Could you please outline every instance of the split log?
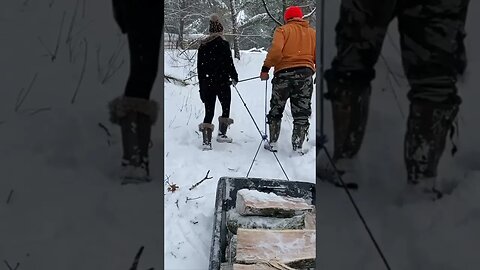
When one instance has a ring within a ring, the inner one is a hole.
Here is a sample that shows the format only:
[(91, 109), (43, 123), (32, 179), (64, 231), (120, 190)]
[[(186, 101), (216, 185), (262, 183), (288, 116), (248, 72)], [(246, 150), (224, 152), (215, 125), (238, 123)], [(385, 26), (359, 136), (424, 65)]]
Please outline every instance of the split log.
[(316, 234), (315, 230), (270, 230), (248, 229), (238, 229), (237, 236), (237, 242), (236, 263), (251, 264), (274, 261), (285, 264), (292, 268), (305, 269), (314, 267), (315, 263), (315, 246)]
[(243, 216), (238, 213), (236, 209), (232, 209), (227, 212), (227, 227), (230, 232), (236, 235), (238, 228), (251, 229), (271, 229), (275, 230), (298, 229), (312, 229), (311, 224), (312, 216), (313, 214), (313, 222), (315, 222), (314, 214), (308, 212), (301, 215), (285, 218), (268, 217), (260, 216)]
[(264, 263), (260, 263), (248, 265), (242, 264), (234, 264), (233, 266), (233, 270), (297, 270), (286, 265), (281, 263), (275, 262), (266, 262)]
[(271, 193), (265, 193), (254, 190), (242, 189), (237, 192), (236, 209), (240, 214), (248, 216), (251, 215), (277, 217), (291, 217), (305, 213), (305, 212), (313, 210), (313, 205), (309, 204), (305, 199), (281, 196)]
[(304, 229), (309, 230), (316, 230), (316, 212), (314, 211), (310, 212), (305, 213), (304, 218)]

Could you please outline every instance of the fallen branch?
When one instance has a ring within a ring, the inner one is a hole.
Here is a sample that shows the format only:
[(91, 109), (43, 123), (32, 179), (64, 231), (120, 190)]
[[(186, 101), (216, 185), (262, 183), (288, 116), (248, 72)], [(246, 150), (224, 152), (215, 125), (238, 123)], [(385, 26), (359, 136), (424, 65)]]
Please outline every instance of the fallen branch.
[(192, 198), (186, 197), (186, 199), (185, 203), (187, 203), (189, 201), (195, 200), (205, 197), (203, 196), (199, 196), (201, 197)]
[(138, 264), (141, 256), (143, 252), (144, 248), (145, 247), (141, 246), (134, 259), (134, 261), (132, 265), (129, 270), (137, 270)]
[(110, 132), (106, 126), (99, 122), (98, 125), (98, 126), (104, 130), (107, 135), (108, 139), (107, 140), (108, 145), (111, 146), (111, 142), (110, 139), (112, 136)]
[(55, 60), (59, 49), (61, 37), (61, 34), (63, 30), (63, 27), (66, 15), (66, 11), (64, 11), (63, 14), (60, 29), (57, 38), (56, 46), (54, 52), (52, 56), (52, 62), (56, 61)]
[(177, 207), (178, 210), (179, 208), (179, 204), (178, 206), (179, 200), (177, 199), (175, 203)]
[(9, 270), (17, 270), (20, 265), (21, 264), (17, 262), (16, 266), (14, 267), (16, 268), (12, 268), (9, 264), (7, 260), (4, 260), (5, 265), (7, 266)]
[(186, 80), (179, 79), (169, 75), (164, 75), (164, 79), (168, 82), (170, 83), (174, 83), (174, 84), (176, 83), (181, 85), (182, 86), (187, 86), (190, 84), (186, 82)]
[(22, 88), (18, 96), (17, 97), (17, 102), (15, 106), (15, 112), (18, 112), (19, 109), (32, 89), (35, 82), (38, 76), (38, 71), (34, 76), (25, 94), (25, 95), (22, 96), (23, 92), (24, 92), (24, 88)]
[(29, 114), (31, 116), (44, 111), (51, 111), (52, 108), (50, 107), (43, 107), (45, 108), (40, 108), (32, 110)]
[(206, 180), (214, 178), (212, 177), (208, 177), (210, 170), (208, 170), (206, 176), (201, 180), (197, 183), (192, 186), (189, 190), (193, 190), (195, 188), (199, 185)]
[(77, 0), (75, 6), (74, 11), (71, 22), (70, 23), (69, 29), (68, 31), (67, 38), (65, 42), (67, 44), (71, 42), (72, 40), (72, 35), (73, 29), (75, 25), (75, 21), (77, 16), (79, 3), (79, 0)]
[(71, 104), (75, 103), (74, 102), (80, 87), (83, 80), (84, 74), (86, 69), (86, 65), (88, 56), (88, 43), (86, 39), (86, 38), (84, 39), (85, 49), (84, 60), (82, 69), (78, 83), (75, 91), (71, 101)]
[(10, 202), (14, 192), (13, 188), (9, 193), (6, 203), (8, 205)]

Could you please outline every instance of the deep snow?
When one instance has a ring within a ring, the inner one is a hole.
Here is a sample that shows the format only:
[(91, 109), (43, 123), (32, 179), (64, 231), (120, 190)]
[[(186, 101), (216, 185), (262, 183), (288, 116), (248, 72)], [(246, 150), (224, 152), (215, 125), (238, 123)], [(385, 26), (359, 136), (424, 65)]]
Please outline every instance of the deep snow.
[[(180, 188), (173, 193), (166, 192), (165, 199), (165, 269), (208, 269), (213, 222), (216, 186), (219, 178), (223, 176), (240, 177), (246, 176), (255, 153), (261, 141), (261, 137), (235, 89), (232, 86), (232, 98), (231, 117), (235, 122), (226, 133), (233, 138), (233, 144), (220, 144), (215, 141), (217, 128), (214, 132), (213, 151), (202, 151), (201, 146), (202, 141), (198, 126), (203, 121), (204, 108), (199, 96), (197, 85), (183, 86), (165, 82), (165, 172), (167, 180), (166, 187), (170, 184), (177, 184)], [(311, 135), (309, 140), (303, 146), (310, 150), (303, 156), (293, 155), (291, 148), (291, 132), (293, 126), (289, 103), (287, 103), (280, 135), (278, 157), (290, 180), (315, 182), (315, 138)], [(262, 132), (265, 130), (265, 83), (257, 79), (238, 83), (237, 88)], [(264, 150), (262, 145), (249, 177), (282, 179), (286, 178), (272, 153)], [(234, 60), (240, 80), (258, 76), (266, 53), (262, 52), (245, 52), (241, 53), (241, 60)], [(165, 51), (165, 74), (184, 79), (196, 64), (187, 62), (185, 54), (179, 56), (179, 51)], [(194, 189), (189, 190), (191, 186), (203, 179), (210, 169), (209, 176), (214, 178), (205, 181)], [(214, 125), (218, 126), (217, 118), (221, 113), (221, 106), (217, 103)], [(310, 133), (314, 135), (315, 125), (315, 115), (312, 115)], [(271, 84), (268, 80), (267, 102), (269, 103), (271, 92)], [(195, 59), (195, 51), (188, 51), (187, 54)], [(312, 100), (312, 106), (315, 106), (315, 94)], [(195, 77), (191, 83), (197, 82)]]

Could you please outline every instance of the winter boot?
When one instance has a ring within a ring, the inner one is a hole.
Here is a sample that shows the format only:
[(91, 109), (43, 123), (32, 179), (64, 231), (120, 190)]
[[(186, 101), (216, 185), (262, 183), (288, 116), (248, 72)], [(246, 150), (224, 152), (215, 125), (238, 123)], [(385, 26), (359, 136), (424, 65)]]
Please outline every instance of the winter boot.
[(370, 84), (355, 85), (351, 84), (340, 83), (330, 79), (327, 83), (329, 92), (326, 98), (331, 100), (334, 130), (334, 146), (333, 161), (337, 170), (334, 169), (330, 161), (325, 158), (317, 158), (317, 177), (322, 179), (329, 180), (336, 177), (337, 173), (341, 175), (352, 167), (351, 161), (356, 155), (360, 149), (364, 136), (368, 118), (370, 96), (371, 94), (371, 88)]
[(199, 131), (203, 132), (202, 133), (203, 138), (203, 142), (202, 147), (203, 145), (203, 150), (212, 150), (212, 143), (211, 145), (212, 134), (214, 129), (214, 125), (209, 123), (201, 123), (199, 126)]
[[(145, 144), (144, 139), (150, 140), (150, 125), (156, 121), (157, 107), (155, 102), (137, 98), (121, 96), (115, 99), (109, 103), (110, 119), (112, 123), (120, 125), (121, 129), (123, 150), (122, 169), (122, 176), (123, 180), (122, 184), (135, 183), (150, 182), (148, 167), (148, 143), (146, 151), (144, 146)], [(149, 125), (145, 131), (143, 118), (151, 119)]]
[[(436, 181), (438, 164), (445, 148), (447, 135), (449, 131), (452, 127), (459, 109), (459, 101), (451, 104), (441, 104), (425, 101), (413, 101), (410, 106), (410, 113), (407, 122), (407, 131), (405, 136), (404, 155), (407, 172), (407, 180), (409, 184), (423, 186), (423, 182), (427, 179), (431, 182), (429, 189), (436, 193), (441, 192), (442, 187), (438, 185)], [(430, 179), (434, 179), (433, 183)]]
[(309, 128), (309, 124), (305, 125), (302, 125), (294, 124), (292, 135), (292, 144), (293, 150), (301, 155), (305, 154), (304, 153), (302, 147)]
[(229, 137), (226, 135), (228, 127), (232, 124), (233, 124), (233, 119), (229, 118), (221, 117), (218, 118), (219, 122), (219, 129), (217, 138), (217, 142), (222, 143), (232, 143), (233, 139)]
[(357, 154), (360, 149), (364, 136), (368, 118), (370, 96), (371, 94), (371, 88), (369, 84), (362, 87), (344, 86), (340, 84), (329, 83), (329, 88), (333, 88), (333, 96), (330, 98), (332, 103), (332, 110), (334, 129), (334, 159), (337, 160), (343, 158), (351, 159)]
[(158, 108), (157, 104), (153, 101), (149, 101), (146, 105), (147, 108), (151, 108), (149, 110), (142, 113), (138, 113), (137, 120), (137, 133), (139, 146), (140, 162), (140, 169), (146, 173), (145, 181), (151, 181), (150, 175), (149, 164), (149, 152), (151, 141), (151, 127), (156, 121), (158, 113)]
[(273, 152), (277, 152), (277, 142), (279, 137), (281, 126), (281, 120), (270, 120), (268, 121), (269, 127), (269, 134), (270, 138), (269, 141), (264, 143), (264, 147), (265, 149)]

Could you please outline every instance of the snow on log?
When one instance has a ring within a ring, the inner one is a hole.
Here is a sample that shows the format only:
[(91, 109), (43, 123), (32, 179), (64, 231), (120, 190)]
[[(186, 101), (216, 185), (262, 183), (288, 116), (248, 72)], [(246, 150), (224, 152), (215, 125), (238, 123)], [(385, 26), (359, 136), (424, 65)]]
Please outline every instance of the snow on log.
[(242, 189), (237, 192), (236, 209), (241, 215), (255, 215), (260, 216), (283, 217), (291, 217), (302, 214), (307, 211), (313, 211), (313, 205), (309, 204), (305, 199), (280, 196), (273, 193), (266, 193), (255, 190)]
[(311, 229), (311, 224), (312, 214), (308, 212), (301, 215), (285, 218), (270, 217), (258, 216), (243, 216), (238, 213), (236, 209), (232, 209), (227, 212), (227, 226), (228, 230), (234, 234), (238, 233), (237, 232), (238, 228), (251, 229), (272, 229), (276, 230), (295, 229)]

